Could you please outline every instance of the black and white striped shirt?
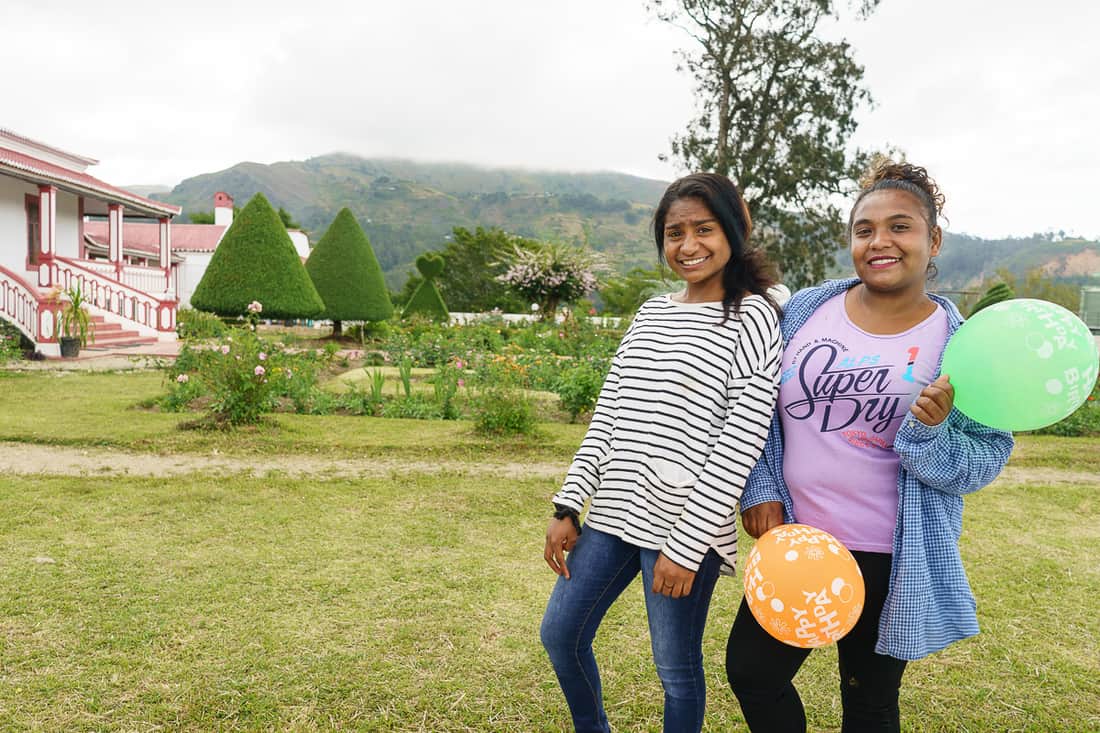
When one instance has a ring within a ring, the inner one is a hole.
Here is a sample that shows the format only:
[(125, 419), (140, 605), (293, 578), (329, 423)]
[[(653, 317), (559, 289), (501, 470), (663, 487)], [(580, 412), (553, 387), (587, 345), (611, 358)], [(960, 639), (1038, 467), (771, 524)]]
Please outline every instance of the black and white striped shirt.
[(554, 502), (581, 511), (586, 500), (592, 498), (585, 524), (641, 547), (662, 550), (667, 557), (685, 568), (696, 570), (711, 547), (724, 559), (724, 572), (732, 573), (736, 556), (737, 530), (736, 506), (747, 477), (762, 452), (776, 400), (782, 349), (777, 313), (761, 296), (744, 297), (739, 314), (722, 323), (721, 303), (682, 304), (663, 294), (644, 302), (617, 350), (588, 430)]

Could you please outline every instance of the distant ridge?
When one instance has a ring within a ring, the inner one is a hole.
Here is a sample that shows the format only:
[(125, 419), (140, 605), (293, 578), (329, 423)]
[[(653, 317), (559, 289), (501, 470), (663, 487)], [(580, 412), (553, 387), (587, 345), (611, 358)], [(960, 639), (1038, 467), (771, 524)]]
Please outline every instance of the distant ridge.
[[(210, 212), (215, 191), (228, 191), (240, 206), (261, 190), (274, 206), (287, 209), (317, 241), (342, 207), (349, 207), (367, 233), (391, 289), (401, 289), (418, 253), (444, 247), (454, 227), (497, 227), (522, 236), (571, 242), (605, 252), (617, 270), (654, 266), (656, 257), (650, 226), (653, 210), (668, 183), (614, 172), (576, 173), (488, 167), (461, 163), (428, 163), (396, 158), (364, 158), (343, 152), (267, 165), (244, 161), (228, 169), (186, 179), (166, 194), (155, 195), (154, 186), (130, 187), (137, 193), (146, 188), (154, 197), (182, 206), (185, 212)], [(1018, 275), (1039, 266), (1053, 278), (1073, 283), (1100, 285), (1100, 242), (1043, 234), (991, 241), (948, 232), (938, 262), (940, 288), (973, 289), (1003, 266)], [(846, 253), (841, 251), (831, 274), (838, 276), (851, 270)]]
[(520, 235), (583, 244), (606, 253), (617, 267), (652, 266), (655, 256), (649, 227), (653, 209), (668, 183), (612, 172), (572, 173), (484, 167), (458, 163), (425, 163), (393, 158), (368, 159), (336, 152), (306, 160), (263, 164), (244, 162), (222, 171), (188, 178), (159, 198), (182, 206), (185, 213), (211, 210), (214, 193), (224, 189), (241, 205), (261, 190), (274, 206), (286, 208), (317, 241), (340, 209), (347, 206), (356, 216), (370, 239), (391, 288), (400, 288), (417, 254), (444, 246), (454, 227), (496, 226)]

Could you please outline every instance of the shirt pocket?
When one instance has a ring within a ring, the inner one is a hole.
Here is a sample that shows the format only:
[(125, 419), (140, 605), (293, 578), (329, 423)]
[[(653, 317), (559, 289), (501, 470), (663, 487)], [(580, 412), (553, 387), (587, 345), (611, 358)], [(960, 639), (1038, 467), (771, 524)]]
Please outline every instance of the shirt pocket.
[(691, 492), (697, 480), (697, 476), (681, 464), (662, 458), (655, 458), (650, 463), (650, 468), (653, 475), (653, 488), (658, 499), (666, 501), (677, 501), (685, 499)]

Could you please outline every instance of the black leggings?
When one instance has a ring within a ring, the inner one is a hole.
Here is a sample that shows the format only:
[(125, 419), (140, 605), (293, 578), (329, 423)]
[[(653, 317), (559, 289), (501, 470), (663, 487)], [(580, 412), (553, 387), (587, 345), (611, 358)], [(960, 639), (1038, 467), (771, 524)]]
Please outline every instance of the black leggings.
[[(838, 643), (840, 687), (843, 710), (843, 733), (900, 732), (898, 696), (906, 661), (874, 653), (880, 616), (887, 595), (892, 555), (883, 553), (853, 552), (863, 576), (866, 592), (864, 609), (855, 627)], [(790, 646), (772, 638), (757, 622), (743, 599), (726, 645), (727, 678), (739, 702), (749, 728), (755, 733), (802, 733), (807, 729), (802, 701), (791, 681), (811, 650)]]

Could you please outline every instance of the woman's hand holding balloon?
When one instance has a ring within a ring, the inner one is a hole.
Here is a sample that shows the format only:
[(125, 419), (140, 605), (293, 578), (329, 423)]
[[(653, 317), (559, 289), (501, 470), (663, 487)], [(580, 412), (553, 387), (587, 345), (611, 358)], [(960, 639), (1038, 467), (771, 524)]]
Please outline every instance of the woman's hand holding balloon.
[(954, 403), (954, 389), (949, 380), (949, 376), (944, 374), (923, 389), (918, 397), (911, 406), (911, 411), (916, 418), (926, 425), (933, 426), (940, 424), (949, 414)]

